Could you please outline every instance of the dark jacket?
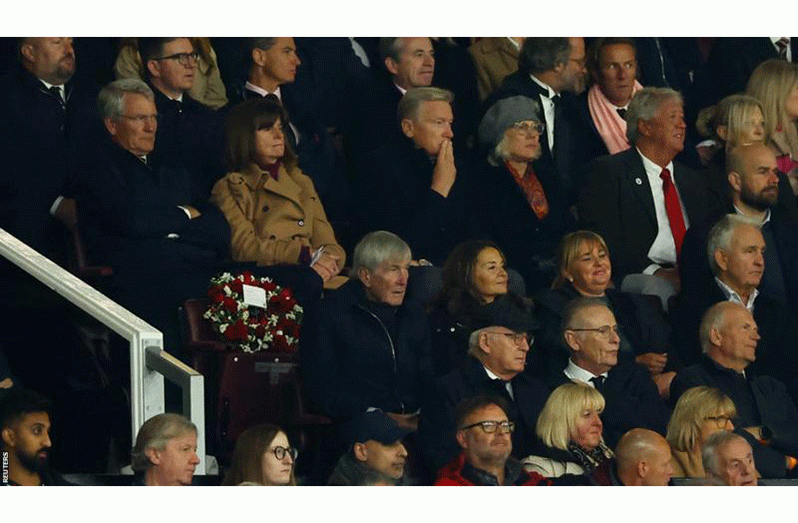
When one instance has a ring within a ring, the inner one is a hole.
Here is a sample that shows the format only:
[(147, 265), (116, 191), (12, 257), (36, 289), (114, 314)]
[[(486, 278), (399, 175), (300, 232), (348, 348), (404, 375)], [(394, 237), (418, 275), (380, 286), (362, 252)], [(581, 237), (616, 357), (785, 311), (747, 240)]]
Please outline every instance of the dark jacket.
[[(660, 395), (646, 368), (628, 358), (619, 358), (617, 363), (609, 372), (604, 382), (602, 391), (606, 404), (601, 416), (604, 426), (603, 435), (608, 446), (614, 449), (623, 434), (634, 428), (647, 428), (665, 435), (671, 411)], [(561, 369), (558, 374), (552, 375), (549, 382), (552, 390), (561, 384), (570, 382)]]
[(312, 403), (319, 411), (336, 420), (347, 419), (374, 406), (386, 412), (412, 413), (418, 410), (425, 386), (431, 378), (429, 326), (423, 311), (419, 308), (405, 304), (395, 309), (395, 327), (393, 332), (370, 310), (360, 281), (352, 280), (321, 301), (315, 314), (304, 323), (300, 353), (305, 385)]
[(511, 405), (507, 417), (516, 423), (516, 429), (512, 436), (513, 446), (512, 455), (519, 459), (529, 455), (537, 438), (535, 428), (538, 416), (542, 409), (549, 394), (547, 386), (541, 381), (521, 373), (510, 381), (513, 390), (514, 398), (510, 397), (502, 380), (491, 380), (481, 362), (470, 356), (463, 366), (438, 379), (423, 407), (418, 436), (428, 468), (434, 472), (456, 457), (459, 448), (456, 441), (455, 410), (459, 402), (465, 398), (481, 394), (500, 396)]
[[(499, 486), (497, 478), (491, 474), (476, 468), (465, 462), (465, 454), (461, 453), (455, 460), (442, 468), (435, 483), (435, 486)], [(516, 459), (509, 457), (505, 465), (505, 479), (504, 484), (510, 486), (548, 486), (552, 484), (550, 480), (536, 473), (524, 471), (520, 463)]]
[[(666, 370), (673, 370), (680, 367), (679, 359), (671, 344), (671, 327), (661, 309), (654, 306), (652, 301), (641, 295), (623, 292), (613, 288), (606, 288), (606, 296), (609, 307), (615, 316), (621, 334), (629, 343), (631, 351), (627, 354), (633, 357), (649, 352), (669, 354)], [(528, 369), (533, 372), (551, 374), (564, 369), (567, 365), (570, 354), (562, 339), (562, 313), (568, 302), (580, 296), (578, 291), (568, 282), (560, 289), (549, 289), (538, 294), (535, 299), (536, 312), (543, 324), (543, 329), (537, 336), (535, 346), (541, 354), (541, 360), (547, 364), (545, 369)]]
[(411, 140), (403, 136), (396, 141), (391, 142), (370, 154), (361, 168), (362, 182), (356, 197), (364, 233), (375, 230), (388, 230), (398, 235), (410, 245), (414, 259), (424, 258), (436, 265), (441, 265), (453, 247), (470, 236), (472, 215), (468, 206), (468, 196), (466, 192), (472, 175), (467, 164), (462, 163), (455, 150), (456, 179), (447, 197), (431, 189), (432, 177), (435, 164), (423, 149), (417, 149)]
[[(765, 478), (784, 477), (786, 470), (784, 454), (794, 456), (798, 455), (798, 412), (784, 385), (770, 376), (755, 376), (747, 372), (744, 377), (733, 370), (725, 368), (704, 355), (698, 363), (680, 371), (674, 379), (671, 386), (671, 398), (674, 402), (688, 389), (696, 386), (705, 385), (719, 389), (732, 400), (737, 408), (738, 418), (734, 420), (735, 432), (746, 438), (752, 446), (756, 468)], [(758, 442), (744, 427), (763, 426), (768, 430), (770, 443), (767, 447)], [(753, 396), (753, 405), (745, 398)]]
[(549, 205), (549, 213), (540, 220), (530, 206), (523, 191), (505, 165), (491, 166), (486, 163), (478, 172), (478, 177), (472, 189), (471, 199), (473, 208), (478, 210), (480, 234), (497, 243), (506, 257), (508, 266), (519, 271), (524, 278), (530, 295), (550, 285), (556, 273), (555, 260), (560, 239), (568, 232), (574, 230), (575, 224), (561, 181), (555, 172), (545, 162), (535, 161), (533, 167), (544, 191)]
[[(793, 311), (764, 294), (759, 294), (755, 300), (753, 314), (761, 338), (757, 345), (756, 361), (749, 366), (748, 371), (754, 375), (770, 375), (787, 384), (795, 380), (798, 367), (798, 334), (795, 327), (798, 322)], [(681, 360), (688, 366), (700, 362), (702, 352), (698, 334), (700, 324), (704, 314), (712, 305), (728, 299), (712, 276), (711, 284), (703, 285), (696, 282), (695, 288), (685, 286), (674, 300), (671, 312), (671, 321), (674, 328), (674, 346), (679, 348)]]
[[(370, 474), (375, 472), (363, 463), (357, 460), (352, 456), (352, 452), (347, 452), (339, 458), (331, 475), (328, 480), (327, 484), (331, 486), (364, 486), (364, 480)], [(399, 486), (409, 485), (410, 483), (406, 475), (394, 483)]]
[[(578, 212), (582, 227), (599, 233), (607, 244), (612, 261), (614, 281), (619, 286), (626, 275), (641, 273), (651, 262), (647, 255), (658, 231), (654, 202), (651, 189), (642, 160), (636, 148), (608, 156), (599, 158), (589, 163), (586, 168), (585, 184), (579, 198)], [(701, 223), (718, 210), (718, 197), (701, 175), (674, 160), (673, 175), (686, 211), (689, 225)]]

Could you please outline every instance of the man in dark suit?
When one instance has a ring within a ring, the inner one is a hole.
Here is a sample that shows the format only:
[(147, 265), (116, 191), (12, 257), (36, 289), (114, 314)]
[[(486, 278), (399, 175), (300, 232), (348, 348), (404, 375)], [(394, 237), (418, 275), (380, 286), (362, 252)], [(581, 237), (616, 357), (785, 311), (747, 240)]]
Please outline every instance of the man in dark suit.
[(397, 110), (401, 123), (402, 136), (367, 155), (361, 168), (362, 183), (356, 192), (364, 232), (383, 229), (388, 230), (406, 239), (416, 257), (426, 259), (436, 265), (442, 264), (454, 246), (469, 237), (470, 229), (466, 190), (468, 186), (469, 167), (452, 145), (452, 125), (451, 93), (434, 87), (422, 87), (409, 90), (402, 99)]
[(486, 394), (499, 396), (508, 403), (507, 415), (517, 426), (512, 436), (514, 457), (520, 459), (531, 454), (533, 445), (538, 439), (535, 432), (537, 418), (550, 392), (543, 382), (529, 376), (523, 372), (530, 347), (529, 333), (534, 326), (529, 317), (512, 306), (489, 309), (475, 324), (476, 330), (469, 336), (469, 360), (462, 366), (437, 380), (433, 391), (422, 406), (422, 411), (419, 438), (429, 472), (434, 473), (457, 456), (460, 450), (456, 443), (455, 409), (460, 401), (469, 397)]
[(584, 185), (579, 200), (579, 216), (584, 228), (601, 234), (608, 246), (617, 283), (625, 291), (659, 295), (667, 310), (667, 299), (678, 291), (680, 283), (676, 263), (684, 234), (690, 224), (703, 222), (717, 204), (717, 197), (701, 176), (675, 161), (674, 157), (683, 149), (685, 133), (684, 115), (681, 96), (674, 90), (663, 88), (644, 88), (634, 96), (626, 114), (627, 136), (633, 147), (626, 151), (597, 159), (588, 164)]
[(549, 377), (551, 389), (569, 381), (582, 381), (600, 391), (605, 398), (606, 406), (601, 415), (604, 426), (604, 437), (608, 445), (614, 447), (624, 433), (634, 428), (647, 428), (664, 435), (671, 411), (661, 397), (647, 369), (630, 358), (618, 357), (620, 341), (617, 324), (613, 314), (600, 299), (580, 297), (570, 302), (563, 314), (563, 337), (571, 353), (567, 366), (558, 373)]
[(570, 206), (575, 201), (576, 191), (575, 175), (577, 167), (585, 162), (583, 145), (570, 116), (576, 112), (575, 95), (584, 91), (586, 78), (586, 60), (584, 39), (580, 37), (565, 37), (547, 38), (529, 37), (524, 40), (519, 57), (519, 70), (506, 77), (500, 89), (487, 99), (485, 106), (486, 110), (498, 99), (518, 95), (527, 96), (540, 102), (543, 109), (546, 129), (541, 138), (543, 152), (539, 162), (551, 165), (552, 171), (558, 173)]
[(746, 370), (758, 358), (757, 349), (759, 338), (756, 322), (748, 309), (737, 303), (725, 301), (711, 307), (704, 316), (700, 328), (700, 338), (704, 354), (699, 362), (680, 371), (672, 383), (672, 400), (676, 401), (689, 388), (702, 385), (718, 388), (734, 402), (738, 417), (733, 421), (736, 433), (744, 437), (752, 447), (757, 468), (764, 478), (783, 477), (795, 470), (796, 461), (793, 456), (798, 456), (798, 412), (784, 385), (770, 376), (756, 376)]
[(207, 202), (201, 181), (196, 180), (185, 168), (151, 154), (155, 147), (158, 116), (152, 91), (144, 82), (135, 79), (113, 81), (99, 93), (99, 106), (108, 137), (99, 148), (95, 165), (84, 181), (80, 209), (85, 215), (86, 238), (92, 254), (98, 262), (114, 267), (115, 295), (123, 305), (159, 329), (176, 328), (176, 309), (183, 299), (204, 295), (207, 289), (208, 280), (229, 251), (229, 227), (221, 212)]
[(706, 251), (712, 254), (709, 262), (713, 275), (706, 282), (702, 273), (696, 276), (697, 280), (684, 287), (674, 301), (671, 319), (674, 326), (675, 344), (681, 351), (680, 357), (687, 365), (695, 363), (700, 359), (699, 326), (704, 313), (715, 303), (722, 301), (731, 301), (741, 304), (754, 314), (762, 338), (756, 360), (747, 370), (752, 374), (773, 376), (792, 387), (798, 368), (798, 339), (794, 327), (797, 322), (794, 311), (758, 290), (765, 270), (765, 243), (758, 221), (740, 214), (729, 214), (720, 219), (711, 229), (708, 235)]
[(224, 140), (221, 115), (191, 97), (188, 93), (192, 86), (197, 64), (198, 57), (189, 38), (160, 37), (156, 38), (138, 38), (138, 48), (146, 75), (155, 95), (155, 102), (158, 113), (158, 125), (156, 133), (156, 147), (153, 154), (166, 158), (172, 163), (182, 165), (198, 180), (204, 180), (209, 194), (212, 186), (223, 174), (221, 159)]

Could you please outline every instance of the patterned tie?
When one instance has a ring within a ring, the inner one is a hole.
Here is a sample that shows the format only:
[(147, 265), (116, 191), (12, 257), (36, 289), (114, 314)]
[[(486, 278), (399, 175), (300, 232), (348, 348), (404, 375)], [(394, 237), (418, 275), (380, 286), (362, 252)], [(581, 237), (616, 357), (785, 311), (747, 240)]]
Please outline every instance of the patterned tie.
[(666, 211), (673, 236), (676, 249), (677, 256), (679, 255), (686, 229), (682, 212), (675, 186), (673, 184), (668, 169), (663, 169), (660, 175), (663, 182), (663, 188)]
[(786, 59), (787, 55), (787, 51), (790, 42), (788, 37), (782, 37), (774, 43), (778, 50), (779, 58)]

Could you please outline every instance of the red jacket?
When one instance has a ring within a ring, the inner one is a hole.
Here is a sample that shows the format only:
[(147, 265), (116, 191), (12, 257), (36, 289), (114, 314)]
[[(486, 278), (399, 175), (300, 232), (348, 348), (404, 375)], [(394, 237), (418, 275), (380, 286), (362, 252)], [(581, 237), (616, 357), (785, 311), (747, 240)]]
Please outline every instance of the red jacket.
[[(472, 468), (470, 469), (483, 476), (488, 480), (484, 483), (476, 483), (471, 479), (463, 475), (463, 470), (466, 466), (465, 459), (465, 453), (461, 453), (456, 459), (441, 469), (438, 474), (438, 478), (434, 484), (436, 486), (483, 486), (496, 485), (490, 481), (491, 479), (495, 482), (495, 478), (489, 474)], [(510, 456), (505, 466), (505, 478), (506, 484), (517, 486), (547, 486), (552, 484), (550, 480), (535, 472), (525, 472), (518, 461)]]

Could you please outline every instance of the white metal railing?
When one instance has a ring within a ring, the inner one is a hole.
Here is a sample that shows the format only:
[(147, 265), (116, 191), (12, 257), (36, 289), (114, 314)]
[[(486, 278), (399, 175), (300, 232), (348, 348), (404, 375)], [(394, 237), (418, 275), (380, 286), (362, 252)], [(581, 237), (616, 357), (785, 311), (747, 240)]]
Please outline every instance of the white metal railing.
[(164, 394), (164, 377), (180, 386), (183, 392), (183, 412), (197, 427), (198, 433), (197, 454), (201, 461), (197, 469), (200, 475), (206, 472), (205, 453), (204, 388), (203, 376), (164, 351), (162, 333), (98, 291), (0, 228), (0, 254), (44, 284), (127, 340), (130, 345), (131, 414), (132, 436), (134, 441), (140, 426), (149, 418), (165, 411)]

